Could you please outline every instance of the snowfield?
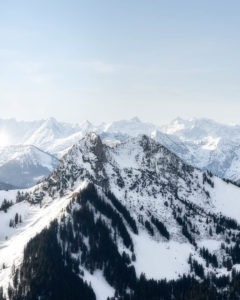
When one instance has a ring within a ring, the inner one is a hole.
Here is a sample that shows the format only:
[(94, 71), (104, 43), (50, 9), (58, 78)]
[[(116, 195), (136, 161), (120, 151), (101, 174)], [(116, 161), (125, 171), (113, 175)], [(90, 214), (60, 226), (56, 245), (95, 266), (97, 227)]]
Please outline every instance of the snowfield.
[(214, 183), (216, 188), (214, 189), (213, 194), (213, 203), (215, 207), (217, 212), (221, 213), (226, 216), (233, 218), (240, 222), (240, 188), (229, 183), (230, 184), (223, 184), (223, 181), (219, 178), (215, 178), (215, 179)]
[[(31, 205), (25, 201), (17, 204), (10, 208), (7, 214), (0, 212), (0, 226), (1, 230), (0, 235), (0, 279), (1, 285), (6, 289), (9, 283), (11, 276), (13, 263), (17, 267), (21, 262), (24, 248), (28, 241), (50, 224), (51, 221), (59, 217), (61, 212), (66, 206), (71, 198), (71, 194), (69, 196), (59, 199), (54, 200), (50, 199), (46, 200), (42, 207), (38, 205)], [(22, 223), (15, 228), (9, 228), (9, 220), (15, 217), (16, 212), (22, 216)]]
[(94, 291), (96, 296), (96, 300), (105, 300), (109, 297), (113, 297), (115, 292), (115, 291), (108, 283), (104, 277), (102, 273), (102, 271), (98, 270), (91, 274), (85, 269), (84, 272), (84, 280), (89, 283), (90, 283)]
[(176, 279), (184, 274), (189, 273), (190, 269), (188, 263), (189, 255), (194, 252), (194, 247), (186, 243), (182, 243), (173, 241), (165, 242), (161, 242), (154, 240), (148, 235), (144, 231), (138, 235), (135, 235), (133, 238), (136, 251), (136, 263), (134, 263), (138, 277), (143, 273), (144, 273), (147, 279), (154, 279), (158, 280), (163, 279), (171, 280), (172, 279)]
[[(20, 190), (7, 190), (9, 191), (4, 190), (0, 190), (0, 206), (5, 198), (6, 200), (11, 201), (14, 203), (15, 202), (17, 193)], [(26, 191), (24, 190), (23, 190), (21, 191)]]

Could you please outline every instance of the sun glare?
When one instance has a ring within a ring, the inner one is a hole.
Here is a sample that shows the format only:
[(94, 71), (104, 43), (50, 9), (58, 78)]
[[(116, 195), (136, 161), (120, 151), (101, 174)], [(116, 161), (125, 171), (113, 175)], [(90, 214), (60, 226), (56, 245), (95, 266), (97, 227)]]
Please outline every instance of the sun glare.
[(0, 147), (3, 147), (9, 145), (9, 138), (8, 134), (4, 131), (0, 131)]

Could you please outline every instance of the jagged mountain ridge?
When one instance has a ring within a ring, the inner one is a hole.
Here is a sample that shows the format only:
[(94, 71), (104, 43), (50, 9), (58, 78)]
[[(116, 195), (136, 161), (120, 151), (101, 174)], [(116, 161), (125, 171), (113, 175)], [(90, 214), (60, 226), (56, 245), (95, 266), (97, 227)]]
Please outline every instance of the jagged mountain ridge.
[(238, 139), (239, 135), (240, 126), (237, 124), (228, 125), (220, 123), (210, 119), (204, 118), (195, 118), (187, 120), (181, 118), (177, 118), (170, 123), (170, 124), (162, 126), (161, 130), (169, 134), (174, 134), (182, 139), (194, 142), (194, 141), (203, 140), (207, 136), (212, 136), (217, 137), (215, 136), (224, 137), (231, 136)]
[[(209, 119), (200, 119), (184, 120), (180, 118), (176, 119), (168, 125), (164, 126), (158, 126), (151, 124), (142, 122), (137, 118), (133, 118), (132, 120), (126, 121), (113, 122), (113, 125), (105, 128), (105, 135), (108, 133), (112, 135), (121, 133), (121, 128), (126, 135), (128, 131), (128, 136), (136, 136), (140, 133), (149, 135), (168, 148), (183, 159), (187, 163), (202, 169), (210, 171), (220, 177), (232, 180), (238, 183), (240, 176), (240, 125), (227, 125), (219, 123)], [(126, 130), (129, 125), (129, 131)]]
[[(62, 262), (67, 261), (68, 271), (61, 268), (62, 273), (69, 272), (74, 276), (90, 281), (94, 292), (99, 300), (114, 296), (114, 291), (117, 291), (118, 299), (128, 299), (127, 294), (132, 293), (133, 299), (137, 299), (140, 286), (150, 284), (146, 279), (138, 281), (141, 273), (145, 273), (147, 278), (176, 280), (184, 274), (190, 274), (199, 280), (208, 273), (229, 275), (239, 262), (239, 258), (231, 254), (230, 248), (238, 247), (240, 228), (234, 218), (239, 221), (240, 217), (238, 213), (240, 189), (221, 180), (206, 172), (202, 172), (186, 164), (166, 148), (147, 136), (134, 138), (113, 147), (109, 147), (103, 143), (98, 135), (91, 133), (75, 144), (63, 158), (61, 164), (53, 174), (39, 185), (22, 196), (21, 201), (9, 208), (9, 214), (13, 217), (15, 212), (20, 210), (24, 212), (23, 225), (19, 225), (18, 231), (12, 229), (9, 233), (8, 242), (2, 241), (0, 248), (1, 264), (6, 263), (9, 267), (0, 271), (1, 282), (8, 282), (10, 265), (9, 254), (14, 253), (15, 266), (19, 271), (14, 278), (12, 294), (17, 293), (16, 297), (45, 297), (41, 293), (41, 285), (36, 286), (32, 272), (37, 273), (42, 279), (42, 272), (31, 259), (32, 255), (40, 257), (47, 255), (45, 247), (41, 248), (42, 242), (50, 234), (51, 238), (56, 239), (56, 249)], [(22, 265), (22, 258), (14, 252), (14, 241), (23, 239), (25, 244), (33, 237), (26, 249)], [(55, 218), (54, 225), (50, 225), (49, 231), (36, 235)], [(105, 292), (106, 298), (101, 298), (99, 291), (99, 284)], [(207, 293), (219, 281), (215, 278), (212, 286), (208, 286)], [(119, 268), (123, 271), (124, 277), (115, 273)], [(39, 203), (32, 206), (28, 217), (29, 203)], [(182, 299), (191, 299), (186, 294)], [(197, 285), (198, 281), (189, 281)], [(160, 282), (158, 288), (163, 291)], [(153, 295), (143, 299), (152, 299)], [(50, 290), (51, 285), (45, 281)], [(110, 258), (116, 257), (117, 261)]]
[[(108, 124), (104, 123), (97, 126), (87, 121), (79, 125), (73, 125), (59, 122), (53, 118), (47, 120), (32, 122), (18, 122), (14, 120), (0, 120), (0, 131), (6, 131), (9, 138), (10, 144), (32, 144), (46, 152), (53, 154), (59, 158), (65, 153), (80, 139), (88, 132), (93, 131), (100, 135), (105, 144), (112, 145), (126, 141), (130, 137), (135, 137), (139, 134), (145, 134), (152, 137), (178, 155), (187, 163), (205, 170), (209, 170), (218, 176), (238, 182), (240, 174), (240, 125), (226, 125), (218, 123), (208, 119), (200, 119), (184, 120), (179, 118), (165, 126), (159, 126), (149, 123), (142, 122), (138, 117), (128, 120), (116, 121)], [(15, 134), (15, 129), (18, 134)]]
[(34, 145), (44, 150), (45, 151), (55, 154), (54, 151), (50, 151), (51, 148), (53, 143), (57, 143), (60, 138), (60, 140), (66, 138), (67, 138), (73, 134), (77, 133), (80, 129), (79, 125), (75, 125), (59, 122), (54, 118), (50, 118), (42, 122), (41, 126), (23, 143), (28, 145), (30, 145), (28, 144)]
[[(55, 157), (54, 152), (48, 151), (48, 149), (55, 141), (64, 137), (67, 137), (77, 131), (77, 125), (72, 125), (58, 122), (53, 118), (37, 121), (17, 121), (14, 119), (0, 120), (0, 145), (2, 145), (0, 149), (0, 180), (3, 182), (0, 188), (3, 189), (16, 187), (21, 188), (32, 186), (38, 181), (47, 176), (55, 169), (58, 163), (58, 159)], [(7, 146), (3, 145), (6, 143), (10, 144)]]

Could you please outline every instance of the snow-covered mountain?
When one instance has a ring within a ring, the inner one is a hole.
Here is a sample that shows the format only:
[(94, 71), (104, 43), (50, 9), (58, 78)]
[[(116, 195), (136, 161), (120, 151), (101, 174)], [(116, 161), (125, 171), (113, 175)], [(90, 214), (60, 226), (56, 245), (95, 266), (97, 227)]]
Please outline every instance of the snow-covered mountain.
[[(82, 128), (76, 124), (71, 124), (60, 122), (53, 118), (48, 118), (50, 119), (35, 121), (18, 121), (14, 119), (0, 119), (0, 146), (3, 143), (9, 145), (17, 145), (21, 144), (30, 145), (35, 145), (43, 150), (47, 151), (49, 146), (53, 144), (56, 140), (68, 137), (72, 134), (77, 132)], [(1, 141), (2, 134), (6, 137), (7, 141)]]
[(184, 120), (180, 118), (176, 118), (173, 122), (166, 126), (162, 127), (162, 131), (175, 137), (179, 138), (186, 147), (191, 155), (187, 154), (184, 158), (181, 153), (177, 154), (189, 163), (203, 169), (207, 169), (217, 175), (234, 181), (239, 183), (240, 177), (240, 125), (226, 125), (218, 123), (208, 119), (200, 119)]
[(106, 133), (119, 133), (126, 134), (130, 136), (136, 136), (140, 134), (145, 134), (149, 135), (155, 130), (159, 127), (158, 126), (150, 123), (146, 123), (141, 121), (138, 117), (134, 117), (133, 119), (127, 120), (114, 121), (114, 122), (107, 124), (103, 127), (103, 131)]
[(95, 299), (99, 300), (114, 299), (208, 299), (238, 299), (240, 277), (238, 273), (240, 260), (239, 250), (240, 240), (240, 188), (215, 177), (210, 172), (203, 172), (190, 166), (164, 146), (146, 135), (131, 138), (119, 144), (107, 146), (96, 133), (89, 133), (69, 150), (63, 157), (60, 165), (48, 178), (34, 188), (18, 193), (0, 193), (0, 201), (2, 208), (0, 212), (0, 267), (0, 283), (3, 287), (3, 294), (7, 294), (9, 299), (81, 299)]
[(99, 125), (95, 125), (87, 121), (83, 122), (78, 125), (72, 125), (64, 123), (59, 122), (52, 118), (45, 121), (33, 134), (29, 139), (25, 141), (25, 144), (31, 144), (36, 146), (42, 149), (59, 157), (67, 151), (74, 144), (80, 139), (84, 137), (86, 133), (91, 132), (95, 132), (100, 135), (106, 143), (115, 144), (126, 140), (130, 137), (135, 137), (140, 134), (152, 135), (150, 134), (159, 128), (155, 124), (141, 122), (139, 118), (136, 117), (129, 120), (122, 120), (113, 122), (109, 124), (105, 123)]
[(202, 169), (210, 171), (220, 177), (232, 180), (238, 183), (240, 182), (240, 125), (227, 125), (218, 123), (208, 119), (200, 119), (184, 120), (180, 118), (176, 119), (168, 125), (164, 126), (159, 126), (148, 123), (141, 122), (137, 117), (130, 120), (114, 122), (104, 127), (103, 132), (98, 131), (105, 142), (112, 144), (121, 142), (127, 139), (128, 136), (136, 137), (139, 134), (145, 134), (150, 136), (182, 158), (187, 163)]
[(162, 126), (161, 130), (169, 134), (173, 134), (177, 136), (182, 140), (194, 142), (203, 140), (207, 137), (220, 138), (225, 138), (229, 137), (240, 139), (240, 125), (228, 125), (219, 123), (214, 121), (210, 119), (200, 118), (194, 118), (189, 120), (185, 120), (181, 118), (177, 118), (168, 125)]
[(49, 152), (49, 148), (50, 148), (54, 145), (52, 144), (58, 143), (59, 138), (61, 140), (68, 137), (77, 132), (81, 129), (78, 125), (73, 125), (65, 123), (58, 122), (55, 118), (50, 118), (43, 122), (42, 123), (40, 127), (26, 140), (25, 140), (24, 144), (30, 145), (34, 145), (44, 150), (45, 151)]
[(143, 122), (136, 117), (129, 120), (123, 120), (117, 121), (107, 124), (94, 125), (88, 121), (76, 125), (59, 122), (53, 118), (46, 120), (31, 122), (18, 122), (14, 120), (0, 120), (0, 145), (1, 143), (1, 132), (5, 133), (8, 138), (8, 142), (12, 145), (20, 144), (27, 145), (31, 144), (46, 152), (60, 158), (80, 139), (84, 137), (86, 133), (93, 131), (100, 135), (104, 143), (111, 146), (127, 141), (131, 137), (136, 137), (140, 134), (145, 134), (153, 138), (179, 156), (187, 163), (205, 170), (209, 170), (216, 175), (240, 183), (240, 125), (226, 125), (218, 123), (208, 119), (199, 119), (185, 120), (178, 118), (166, 126), (159, 126), (149, 123)]
[(31, 186), (35, 184), (42, 179), (50, 174), (57, 166), (59, 162), (57, 158), (47, 153), (46, 153), (34, 146), (29, 146), (19, 145), (17, 146), (9, 146), (0, 148), (0, 181), (4, 183), (2, 188), (7, 189), (5, 188), (22, 187), (20, 188)]
[(211, 171), (213, 173), (223, 178), (229, 179), (238, 183), (240, 182), (240, 125), (226, 125), (207, 119), (197, 119), (185, 120), (178, 118), (173, 121), (168, 125), (160, 126), (142, 122), (137, 117), (130, 120), (114, 122), (104, 128), (104, 139), (109, 136), (108, 140), (114, 142), (114, 136), (117, 142), (122, 142), (123, 140), (118, 140), (117, 135), (124, 134), (127, 136), (136, 136), (139, 134), (146, 134), (150, 136), (182, 158), (187, 163), (202, 169)]
[[(30, 138), (43, 122), (44, 121), (18, 121), (15, 119), (0, 119), (0, 145), (2, 146), (9, 145), (13, 145), (24, 144), (27, 139)], [(5, 137), (6, 141), (2, 141), (3, 137)]]
[[(78, 135), (80, 128), (78, 125), (67, 124), (56, 121), (54, 118), (49, 118), (51, 119), (30, 122), (24, 121), (17, 121), (14, 119), (0, 120), (0, 180), (1, 181), (0, 189), (7, 189), (17, 187), (28, 187), (34, 185), (38, 181), (52, 172), (56, 167), (58, 163), (58, 160), (55, 156), (55, 154), (61, 156), (61, 150), (65, 150), (76, 142), (82, 135)], [(73, 135), (77, 133), (77, 138), (70, 141), (70, 144), (68, 141), (69, 136)], [(61, 144), (60, 149), (58, 149), (58, 144)]]
[[(37, 121), (30, 122), (26, 121), (18, 121), (14, 119), (0, 119), (0, 145), (5, 147), (5, 144), (10, 145), (33, 145), (46, 152), (56, 155), (61, 156), (62, 152), (66, 151), (70, 147), (85, 135), (87, 132), (100, 130), (101, 126), (97, 127), (93, 125), (87, 121), (79, 124), (73, 124), (61, 122), (58, 121), (54, 118), (49, 118), (49, 119)], [(1, 141), (1, 136), (5, 137), (7, 141)]]

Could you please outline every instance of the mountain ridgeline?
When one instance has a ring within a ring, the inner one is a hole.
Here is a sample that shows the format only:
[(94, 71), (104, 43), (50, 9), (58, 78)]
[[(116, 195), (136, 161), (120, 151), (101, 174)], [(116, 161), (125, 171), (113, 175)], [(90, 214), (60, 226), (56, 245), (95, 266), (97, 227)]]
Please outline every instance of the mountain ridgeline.
[[(59, 122), (53, 118), (38, 121), (28, 122), (21, 122), (13, 119), (9, 120), (4, 120), (0, 119), (0, 128), (8, 138), (9, 146), (0, 147), (0, 181), (15, 186), (23, 188), (32, 186), (41, 179), (49, 175), (56, 167), (58, 162), (56, 158), (60, 158), (69, 151), (68, 150), (88, 133), (95, 132), (99, 135), (104, 143), (111, 146), (125, 142), (132, 137), (136, 137), (140, 134), (145, 134), (167, 148), (181, 158), (185, 163), (210, 172), (218, 176), (239, 184), (240, 180), (240, 125), (228, 125), (222, 124), (206, 119), (200, 119), (184, 120), (179, 117), (166, 126), (160, 126), (142, 121), (136, 117), (129, 120), (123, 120), (95, 125), (87, 121), (80, 124), (71, 124)], [(17, 170), (15, 175), (13, 169)]]
[[(240, 226), (236, 211), (240, 194), (239, 188), (214, 176), (209, 171), (203, 172), (185, 163), (167, 148), (145, 135), (130, 139), (112, 147), (107, 146), (96, 133), (89, 133), (66, 153), (57, 169), (44, 181), (20, 197), (18, 203), (9, 208), (9, 214), (15, 205), (28, 205), (35, 208), (38, 213), (60, 203), (59, 212), (52, 209), (52, 214), (55, 214), (43, 230), (36, 229), (41, 219), (36, 212), (36, 220), (29, 227), (27, 221), (22, 230), (32, 230), (18, 263), (11, 266), (11, 276), (0, 292), (0, 299), (24, 300), (43, 299), (98, 299), (135, 299), (147, 300), (167, 299), (240, 299), (240, 275), (237, 268), (240, 263)], [(228, 205), (236, 205), (232, 210), (225, 206), (223, 200), (228, 200)], [(12, 229), (13, 235), (6, 247), (10, 247), (16, 229)], [(0, 272), (4, 275), (8, 270), (3, 268)], [(224, 190), (229, 199), (224, 199)]]

